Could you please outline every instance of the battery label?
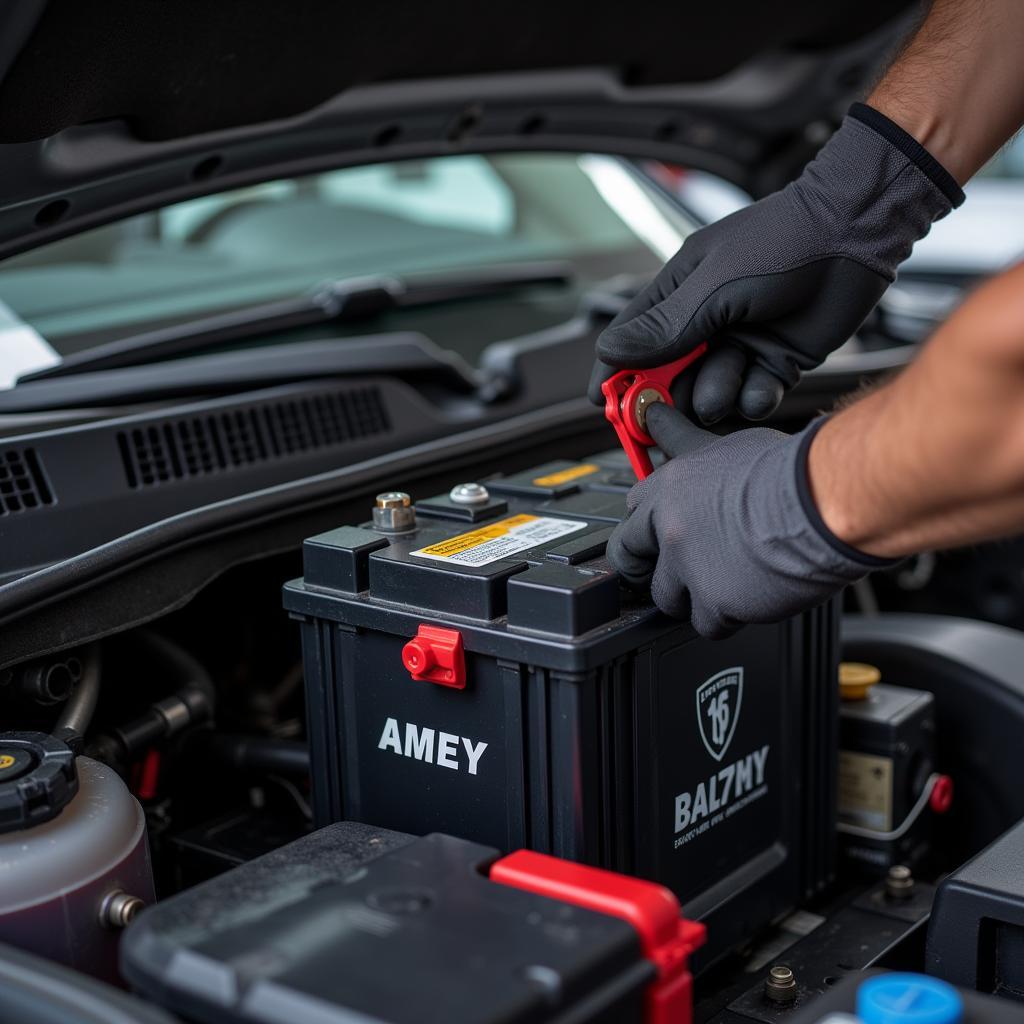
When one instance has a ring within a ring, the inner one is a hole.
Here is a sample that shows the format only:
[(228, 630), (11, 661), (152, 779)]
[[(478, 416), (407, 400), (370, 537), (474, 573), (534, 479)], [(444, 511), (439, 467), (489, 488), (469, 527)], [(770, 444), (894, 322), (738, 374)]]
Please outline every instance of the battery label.
[(839, 764), (839, 816), (846, 823), (885, 832), (892, 828), (893, 778), (893, 761), (889, 758), (869, 755), (848, 751), (840, 751)]
[(696, 789), (678, 794), (675, 798), (674, 830), (676, 834), (673, 846), (678, 849), (722, 823), (769, 793), (765, 770), (771, 746), (767, 744), (730, 764), (697, 785)]
[(584, 522), (525, 514), (520, 514), (428, 546), (410, 553), (419, 557), (435, 559), (466, 566), (483, 566), (586, 528), (588, 524)]
[(600, 467), (595, 464), (583, 463), (533, 479), (531, 484), (542, 487), (554, 487), (596, 472)]

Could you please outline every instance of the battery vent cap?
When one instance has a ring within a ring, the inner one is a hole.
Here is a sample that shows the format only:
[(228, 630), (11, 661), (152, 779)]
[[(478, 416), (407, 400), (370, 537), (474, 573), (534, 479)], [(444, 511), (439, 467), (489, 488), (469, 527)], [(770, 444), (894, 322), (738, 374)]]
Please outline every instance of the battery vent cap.
[(490, 871), (490, 880), (626, 920), (637, 931), (644, 955), (656, 968), (658, 976), (647, 991), (645, 1024), (692, 1024), (692, 977), (688, 968), (688, 957), (705, 943), (706, 931), (704, 924), (682, 918), (678, 901), (671, 891), (658, 884), (527, 850), (520, 850), (495, 862)]

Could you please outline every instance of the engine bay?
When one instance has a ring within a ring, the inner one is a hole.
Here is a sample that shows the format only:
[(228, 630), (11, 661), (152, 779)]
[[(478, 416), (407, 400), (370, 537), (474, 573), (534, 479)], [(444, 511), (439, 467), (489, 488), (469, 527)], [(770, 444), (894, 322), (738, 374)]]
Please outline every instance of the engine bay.
[(1017, 63), (1024, 9), (1006, 1), (572, 5), (371, 5), (191, 4), (18, 0), (0, 7), (0, 970), (0, 1024), (1001, 1024), (1024, 1020), (1024, 550), (1019, 531), (1023, 307), (1019, 306), (1024, 198)]
[[(970, 1020), (1017, 1019), (1020, 880), (998, 866), (1021, 853), (1024, 798), (1014, 776), (1024, 712), (1024, 633), (964, 617), (875, 610), (843, 617), (835, 604), (777, 626), (748, 627), (726, 642), (705, 641), (620, 586), (603, 553), (632, 481), (622, 451), (495, 472), (442, 490), (384, 491), (358, 516), (306, 537), (303, 547), (237, 564), (157, 620), (7, 668), (0, 678), (5, 724), (0, 746), (4, 942), (40, 969), (58, 964), (191, 1020), (740, 1021), (818, 1020), (853, 997), (853, 980), (926, 969), (966, 990), (995, 993)], [(973, 968), (964, 969), (963, 935), (975, 934)]]

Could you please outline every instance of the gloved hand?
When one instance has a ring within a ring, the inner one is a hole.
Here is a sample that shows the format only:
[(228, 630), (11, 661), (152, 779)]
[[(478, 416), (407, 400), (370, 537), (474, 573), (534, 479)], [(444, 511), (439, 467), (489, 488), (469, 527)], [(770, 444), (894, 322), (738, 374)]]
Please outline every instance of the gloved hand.
[(703, 341), (710, 341), (709, 352), (695, 369), (693, 409), (703, 421), (711, 423), (736, 410), (750, 420), (770, 414), (803, 372), (818, 365), (856, 331), (894, 277), (898, 266), (935, 221), (963, 201), (963, 191), (937, 161), (907, 133), (874, 109), (856, 103), (838, 130), (801, 175), (784, 189), (693, 233), (652, 283), (629, 303), (597, 340), (597, 357), (589, 388), (590, 400), (603, 405), (599, 386), (616, 368), (633, 369), (661, 365), (681, 357)]
[(670, 459), (628, 493), (629, 517), (614, 530), (608, 544), (607, 557), (628, 583), (641, 588), (649, 584), (655, 605), (672, 617), (691, 620), (697, 632), (707, 638), (723, 638), (744, 624), (775, 622), (820, 604), (873, 569), (886, 567), (894, 563), (859, 552), (832, 535), (814, 506), (807, 479), (807, 452), (821, 419), (793, 437), (768, 428), (749, 428), (720, 437), (700, 429), (674, 408), (659, 403), (647, 411), (647, 428)]

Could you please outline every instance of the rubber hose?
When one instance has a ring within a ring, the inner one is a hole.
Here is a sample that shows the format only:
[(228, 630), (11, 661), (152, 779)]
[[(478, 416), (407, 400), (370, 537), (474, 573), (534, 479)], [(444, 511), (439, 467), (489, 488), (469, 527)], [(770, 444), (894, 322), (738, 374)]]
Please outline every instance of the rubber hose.
[(149, 746), (178, 731), (168, 720), (165, 705), (169, 701), (177, 700), (179, 710), (185, 714), (185, 720), (177, 725), (192, 725), (212, 718), (215, 706), (215, 689), (212, 679), (202, 664), (177, 644), (153, 632), (139, 631), (134, 637), (154, 660), (159, 660), (169, 667), (173, 680), (171, 693), (165, 698), (156, 701), (138, 717), (101, 735), (94, 737), (86, 751), (90, 756), (112, 765), (133, 757)]
[(151, 649), (155, 655), (169, 665), (177, 679), (173, 689), (178, 690), (190, 685), (201, 691), (208, 701), (211, 713), (215, 707), (215, 689), (212, 679), (203, 665), (195, 658), (176, 643), (156, 633), (145, 630), (138, 633), (135, 638)]
[(59, 715), (55, 728), (56, 733), (68, 728), (79, 736), (84, 737), (91, 723), (99, 697), (101, 678), (101, 661), (99, 643), (93, 643), (86, 649), (82, 658), (82, 675)]
[(306, 777), (310, 770), (310, 757), (308, 747), (300, 742), (268, 737), (237, 735), (226, 735), (209, 732), (197, 735), (195, 741), (206, 755), (218, 761), (239, 769), (295, 777)]

